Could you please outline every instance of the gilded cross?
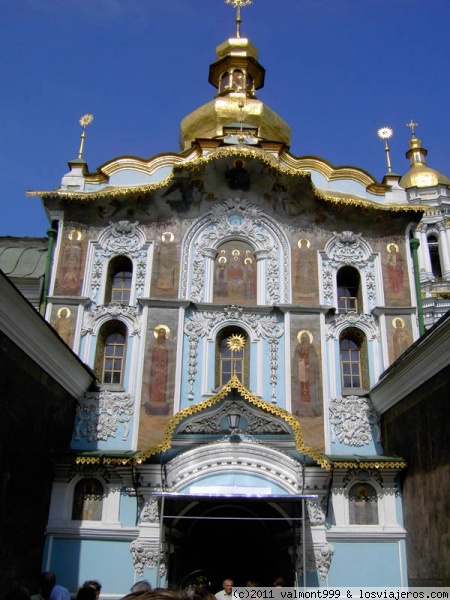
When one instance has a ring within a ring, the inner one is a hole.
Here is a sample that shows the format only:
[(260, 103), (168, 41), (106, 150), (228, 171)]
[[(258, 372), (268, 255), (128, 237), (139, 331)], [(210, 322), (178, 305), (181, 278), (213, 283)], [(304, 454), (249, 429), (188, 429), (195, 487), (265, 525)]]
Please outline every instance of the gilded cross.
[(240, 39), (240, 25), (242, 20), (240, 12), (241, 7), (248, 6), (246, 5), (252, 4), (253, 0), (225, 0), (225, 3), (233, 6), (236, 10), (236, 37)]
[(415, 137), (415, 127), (418, 126), (418, 123), (416, 123), (411, 119), (409, 123), (406, 124), (406, 126), (411, 128), (411, 133), (412, 137)]

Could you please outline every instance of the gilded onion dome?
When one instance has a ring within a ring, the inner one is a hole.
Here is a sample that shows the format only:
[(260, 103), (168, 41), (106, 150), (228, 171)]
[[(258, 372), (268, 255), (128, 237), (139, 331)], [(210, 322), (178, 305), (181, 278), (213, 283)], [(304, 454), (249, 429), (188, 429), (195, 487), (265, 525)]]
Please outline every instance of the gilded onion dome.
[(218, 139), (230, 143), (242, 142), (255, 144), (260, 140), (276, 141), (289, 145), (291, 138), (291, 128), (281, 117), (256, 97), (255, 92), (264, 86), (265, 69), (257, 62), (258, 55), (256, 47), (246, 38), (237, 37), (226, 40), (216, 48), (217, 60), (210, 65), (209, 82), (218, 90), (214, 99), (198, 108), (184, 118), (181, 123), (180, 144), (182, 150), (188, 150), (196, 139)]
[(410, 148), (406, 154), (410, 161), (411, 165), (409, 170), (400, 180), (400, 185), (405, 189), (414, 187), (421, 188), (432, 187), (440, 184), (450, 186), (450, 179), (436, 170), (427, 166), (426, 161), (427, 150), (422, 147), (422, 141), (413, 135), (409, 142)]

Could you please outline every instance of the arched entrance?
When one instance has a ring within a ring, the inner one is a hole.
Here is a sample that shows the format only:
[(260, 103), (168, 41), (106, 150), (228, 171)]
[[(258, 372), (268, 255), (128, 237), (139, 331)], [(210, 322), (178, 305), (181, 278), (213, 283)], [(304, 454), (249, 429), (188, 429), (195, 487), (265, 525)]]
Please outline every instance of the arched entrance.
[(209, 582), (209, 589), (214, 593), (222, 589), (222, 581), (226, 578), (232, 578), (235, 586), (245, 586), (248, 580), (252, 579), (262, 586), (271, 586), (276, 577), (283, 576), (286, 585), (294, 585), (295, 579), (292, 551), (299, 545), (301, 538), (301, 500), (287, 496), (282, 499), (259, 499), (236, 497), (206, 497), (193, 501), (188, 498), (166, 498), (164, 524), (166, 547), (170, 549), (168, 569), (168, 585), (175, 587), (182, 587), (202, 576)]

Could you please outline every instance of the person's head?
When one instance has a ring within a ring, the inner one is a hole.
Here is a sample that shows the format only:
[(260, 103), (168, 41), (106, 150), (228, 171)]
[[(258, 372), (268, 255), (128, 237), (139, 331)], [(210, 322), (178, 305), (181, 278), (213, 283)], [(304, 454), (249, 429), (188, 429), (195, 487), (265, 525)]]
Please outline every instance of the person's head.
[(152, 587), (150, 583), (146, 580), (142, 580), (137, 582), (131, 587), (130, 592), (134, 594), (134, 593), (138, 593), (152, 590)]
[(51, 591), (56, 584), (56, 578), (54, 572), (45, 572), (41, 574), (39, 582), (40, 593), (45, 600), (49, 599)]
[(283, 578), (281, 577), (277, 577), (274, 582), (274, 587), (283, 587)]
[(256, 582), (253, 580), (248, 580), (246, 584), (246, 587), (256, 587)]
[(223, 587), (224, 591), (228, 594), (231, 594), (232, 592), (233, 584), (233, 580), (228, 578), (223, 581)]
[(84, 582), (83, 587), (86, 586), (90, 586), (94, 588), (96, 592), (96, 596), (97, 600), (99, 598), (102, 586), (98, 580), (88, 580)]
[(90, 585), (84, 585), (79, 588), (79, 589), (77, 593), (76, 600), (97, 600), (97, 594), (96, 589), (94, 586)]

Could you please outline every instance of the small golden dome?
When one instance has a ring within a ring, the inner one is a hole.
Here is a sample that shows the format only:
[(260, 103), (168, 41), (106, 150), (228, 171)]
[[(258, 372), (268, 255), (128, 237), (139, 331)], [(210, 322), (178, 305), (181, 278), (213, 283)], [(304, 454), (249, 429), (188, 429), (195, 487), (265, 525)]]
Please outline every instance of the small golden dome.
[(258, 55), (256, 47), (246, 38), (229, 38), (216, 48), (217, 60), (210, 65), (209, 82), (218, 89), (215, 98), (187, 115), (181, 122), (180, 135), (180, 146), (182, 150), (188, 150), (197, 139), (224, 139), (231, 131), (250, 130), (255, 139), (281, 142), (287, 146), (291, 142), (291, 128), (278, 114), (256, 98), (255, 91), (264, 85), (265, 70), (257, 61)]
[(436, 170), (427, 166), (426, 161), (427, 150), (423, 148), (421, 140), (413, 136), (409, 143), (410, 148), (406, 154), (410, 160), (411, 166), (409, 170), (400, 180), (399, 184), (405, 189), (413, 187), (421, 188), (432, 187), (440, 184), (450, 186), (450, 179)]

